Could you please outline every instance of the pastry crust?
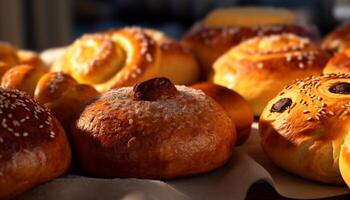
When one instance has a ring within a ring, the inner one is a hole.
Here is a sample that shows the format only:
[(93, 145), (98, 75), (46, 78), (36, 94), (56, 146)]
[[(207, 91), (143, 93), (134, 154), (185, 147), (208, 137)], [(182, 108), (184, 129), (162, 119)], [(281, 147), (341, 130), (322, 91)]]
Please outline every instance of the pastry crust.
[(308, 39), (299, 37), (292, 34), (276, 35), (252, 38), (231, 49), (218, 59), (214, 64), (214, 72), (213, 81), (217, 84), (227, 87), (237, 92), (241, 95), (249, 102), (253, 109), (254, 115), (259, 116), (266, 104), (271, 99), (286, 85), (297, 79), (313, 75), (320, 75), (324, 66), (328, 60), (328, 55), (320, 49)]
[(222, 165), (230, 158), (236, 138), (233, 124), (223, 109), (212, 99), (200, 91), (183, 86), (174, 86), (167, 78), (156, 78), (141, 83), (134, 86), (111, 90), (97, 97), (86, 106), (72, 128), (73, 138), (75, 149), (80, 166), (86, 172), (94, 176), (103, 177), (129, 177), (167, 179), (207, 172)]
[(340, 149), (345, 137), (349, 132), (350, 124), (349, 110), (350, 90), (350, 75), (340, 74), (326, 74), (326, 75), (311, 77), (297, 81), (291, 85), (287, 86), (273, 99), (269, 102), (260, 118), (259, 127), (262, 147), (266, 153), (275, 164), (288, 171), (308, 179), (319, 181), (325, 183), (340, 184), (344, 183), (339, 170), (339, 163)]
[(328, 62), (326, 66), (323, 70), (324, 75), (325, 74), (336, 73), (350, 73), (350, 49), (346, 49), (334, 55)]
[(350, 47), (350, 23), (344, 23), (328, 34), (323, 40), (321, 46), (324, 50), (332, 54), (335, 54), (343, 51), (349, 47)]
[(71, 154), (69, 145), (64, 130), (58, 121), (46, 110), (40, 105), (32, 100), (31, 98), (16, 90), (10, 90), (0, 89), (0, 109), (1, 107), (0, 118), (1, 123), (0, 130), (0, 199), (10, 199), (33, 187), (57, 177), (61, 175), (68, 169), (71, 159)]

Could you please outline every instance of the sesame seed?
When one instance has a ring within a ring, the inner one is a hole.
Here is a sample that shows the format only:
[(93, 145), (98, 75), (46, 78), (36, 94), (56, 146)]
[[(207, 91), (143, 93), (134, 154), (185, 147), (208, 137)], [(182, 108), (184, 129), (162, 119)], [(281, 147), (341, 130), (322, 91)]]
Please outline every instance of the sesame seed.
[(22, 135), (25, 137), (28, 136), (28, 132), (24, 132)]
[(14, 136), (19, 137), (20, 135), (17, 131), (16, 133), (15, 131)]
[(129, 121), (128, 121), (131, 126), (133, 123), (133, 119), (129, 119)]

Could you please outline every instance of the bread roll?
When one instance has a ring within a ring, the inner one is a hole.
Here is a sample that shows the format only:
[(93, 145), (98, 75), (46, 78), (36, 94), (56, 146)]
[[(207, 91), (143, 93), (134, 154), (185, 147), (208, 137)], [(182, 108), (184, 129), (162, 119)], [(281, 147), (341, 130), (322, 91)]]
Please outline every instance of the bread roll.
[(1, 80), (1, 87), (9, 89), (17, 89), (21, 91), (23, 91), (30, 95), (32, 97), (34, 97), (34, 91), (37, 83), (40, 78), (45, 74), (47, 70), (44, 68), (37, 67), (29, 65), (18, 65), (13, 67), (6, 71)]
[(25, 50), (18, 50), (17, 52), (17, 56), (19, 59), (19, 63), (22, 64), (30, 65), (37, 68), (42, 68), (42, 69), (46, 68), (46, 64), (44, 62), (36, 52)]
[(334, 55), (328, 62), (325, 68), (324, 67), (323, 72), (324, 74), (337, 73), (350, 73), (350, 49), (345, 49), (345, 50)]
[(259, 126), (262, 147), (273, 162), (280, 167), (290, 172), (301, 176), (305, 178), (326, 183), (339, 184), (343, 184), (343, 180), (339, 171), (339, 163), (340, 149), (345, 137), (349, 132), (350, 119), (349, 115), (350, 85), (350, 75), (340, 74), (328, 74), (326, 75), (311, 77), (297, 81), (287, 87), (268, 103), (261, 116)]
[(252, 38), (258, 36), (270, 35), (286, 33), (293, 33), (301, 36), (310, 38), (314, 37), (311, 33), (302, 27), (297, 25), (290, 24), (286, 25), (270, 25), (246, 27), (232, 26), (214, 26), (214, 27), (197, 24), (183, 37), (181, 41), (183, 45), (187, 47), (193, 52), (197, 59), (201, 67), (201, 71), (202, 79), (206, 79), (212, 72), (212, 65), (217, 59), (231, 48), (239, 44), (244, 41)]
[(96, 34), (85, 35), (74, 42), (65, 52), (61, 59), (54, 64), (53, 71), (62, 71), (69, 74), (80, 83), (90, 84), (100, 91), (106, 91), (111, 88), (134, 85), (133, 84), (158, 76), (165, 75), (178, 84), (189, 84), (193, 83), (197, 80), (199, 71), (197, 64), (192, 55), (172, 39), (158, 32), (134, 27), (129, 27)]
[(252, 110), (248, 102), (244, 98), (234, 91), (224, 87), (212, 83), (205, 82), (192, 85), (193, 88), (201, 90), (207, 95), (211, 97), (219, 103), (223, 108), (231, 119), (235, 125), (237, 134), (237, 139), (236, 146), (243, 144), (248, 138), (250, 134), (251, 128), (254, 118)]
[(264, 7), (244, 6), (240, 7), (234, 6), (236, 7), (224, 8), (216, 9), (208, 14), (205, 18), (203, 23), (207, 26), (250, 26), (261, 25), (282, 24), (292, 24), (296, 22), (296, 17), (294, 13), (288, 10), (280, 8)]
[(90, 175), (101, 177), (127, 177), (144, 178), (167, 179), (207, 172), (222, 165), (230, 158), (236, 138), (233, 124), (223, 109), (212, 99), (200, 91), (184, 86), (174, 86), (167, 78), (156, 78), (141, 83), (134, 86), (111, 90), (97, 97), (86, 106), (72, 128), (74, 145), (81, 168)]
[(86, 102), (93, 98), (99, 94), (94, 88), (88, 85), (83, 84), (79, 84), (70, 76), (61, 72), (49, 72), (42, 76), (38, 82), (35, 89), (35, 93), (34, 97), (38, 102), (48, 108), (51, 112), (62, 124), (68, 133), (73, 120), (73, 117), (82, 109)]
[(11, 45), (11, 44), (3, 42), (0, 42), (0, 62), (7, 64), (11, 66), (19, 64), (19, 59), (16, 52), (17, 51), (16, 48)]
[(215, 62), (214, 67), (214, 75), (213, 79), (215, 83), (229, 88), (237, 92), (245, 98), (249, 102), (253, 109), (254, 115), (259, 116), (266, 104), (271, 99), (286, 85), (296, 79), (306, 77), (312, 75), (320, 75), (328, 59), (328, 55), (320, 49), (308, 39), (299, 37), (292, 34), (281, 34), (254, 38), (244, 42), (228, 51)]
[(338, 53), (344, 50), (349, 47), (350, 47), (350, 23), (344, 23), (333, 31), (328, 34), (323, 40), (321, 46), (324, 50), (332, 54)]
[(0, 119), (1, 123), (0, 130), (0, 199), (11, 199), (28, 190), (40, 184), (62, 175), (68, 169), (71, 159), (71, 155), (70, 148), (64, 130), (58, 121), (45, 109), (26, 95), (18, 91), (12, 90), (0, 89)]

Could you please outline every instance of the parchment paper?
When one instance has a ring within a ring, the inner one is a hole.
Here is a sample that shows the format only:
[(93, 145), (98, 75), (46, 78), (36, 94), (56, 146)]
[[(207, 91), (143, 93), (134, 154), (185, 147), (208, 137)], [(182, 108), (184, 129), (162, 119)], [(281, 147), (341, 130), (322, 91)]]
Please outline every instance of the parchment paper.
[(286, 197), (304, 199), (315, 199), (340, 195), (345, 194), (350, 192), (346, 187), (339, 187), (321, 184), (303, 179), (285, 172), (274, 166), (263, 153), (259, 143), (259, 136), (257, 130), (257, 124), (254, 122), (252, 133), (249, 139), (243, 146), (236, 148), (231, 160), (224, 166), (210, 173), (186, 178), (163, 182), (164, 181), (132, 179), (105, 179), (91, 178), (73, 175), (69, 175), (54, 180), (48, 183), (42, 185), (28, 192), (19, 198), (23, 200), (29, 200), (33, 199), (37, 200), (46, 199), (58, 200), (63, 199), (67, 200), (84, 199), (88, 200), (96, 199), (113, 200), (117, 199), (130, 200), (157, 199), (228, 199), (243, 200), (250, 186), (255, 182), (259, 180), (264, 180), (271, 184), (279, 194)]

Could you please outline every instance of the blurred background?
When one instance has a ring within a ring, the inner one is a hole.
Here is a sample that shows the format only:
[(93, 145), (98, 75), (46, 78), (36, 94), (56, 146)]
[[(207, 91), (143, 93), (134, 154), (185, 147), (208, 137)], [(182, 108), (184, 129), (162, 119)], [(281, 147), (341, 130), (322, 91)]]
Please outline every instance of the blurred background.
[(288, 8), (296, 12), (301, 22), (308, 25), (315, 25), (322, 35), (326, 33), (339, 23), (350, 19), (350, 0), (233, 0), (9, 0), (0, 0), (0, 40), (8, 41), (21, 48), (32, 49), (39, 51), (48, 48), (66, 45), (84, 33), (92, 32), (129, 25), (139, 25), (159, 29), (176, 38), (180, 38), (183, 33), (195, 22), (199, 20), (209, 12), (215, 8), (239, 5), (259, 5)]

